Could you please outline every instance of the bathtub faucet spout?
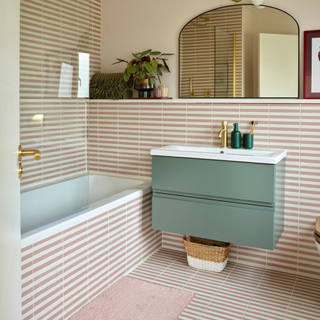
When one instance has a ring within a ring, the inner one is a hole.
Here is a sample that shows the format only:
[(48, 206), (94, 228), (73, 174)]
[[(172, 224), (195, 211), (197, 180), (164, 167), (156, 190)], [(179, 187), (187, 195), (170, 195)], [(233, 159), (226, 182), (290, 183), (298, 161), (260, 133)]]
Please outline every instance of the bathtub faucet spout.
[(19, 161), (23, 160), (22, 159), (22, 156), (34, 156), (34, 159), (38, 161), (39, 160), (41, 159), (41, 154), (39, 150), (21, 150), (21, 146), (19, 146)]

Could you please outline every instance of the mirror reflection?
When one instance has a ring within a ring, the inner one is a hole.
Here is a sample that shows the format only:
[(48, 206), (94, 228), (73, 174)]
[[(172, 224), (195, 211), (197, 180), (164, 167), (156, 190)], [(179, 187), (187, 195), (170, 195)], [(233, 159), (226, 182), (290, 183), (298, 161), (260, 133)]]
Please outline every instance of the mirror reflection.
[(206, 12), (194, 18), (180, 32), (179, 98), (198, 98), (202, 97), (221, 98), (298, 98), (299, 70), (299, 28), (297, 22), (288, 14), (283, 11), (270, 7), (249, 5), (245, 4), (220, 8)]

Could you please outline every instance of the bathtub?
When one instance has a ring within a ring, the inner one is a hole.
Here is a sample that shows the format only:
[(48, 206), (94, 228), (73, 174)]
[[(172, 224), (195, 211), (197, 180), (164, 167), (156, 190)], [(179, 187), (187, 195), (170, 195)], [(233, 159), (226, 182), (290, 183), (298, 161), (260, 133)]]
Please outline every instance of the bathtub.
[(88, 177), (82, 177), (52, 185), (39, 189), (26, 191), (21, 194), (22, 221), (21, 276), (22, 308), (22, 320), (29, 320), (62, 319), (68, 319), (85, 305), (114, 283), (127, 274), (155, 252), (162, 247), (162, 232), (152, 229), (152, 200), (151, 183), (140, 180), (128, 179), (99, 175), (92, 175)]
[(23, 192), (21, 194), (21, 247), (23, 248), (83, 222), (114, 208), (135, 198), (143, 195), (151, 191), (151, 182), (146, 181), (94, 174), (77, 178), (37, 189)]

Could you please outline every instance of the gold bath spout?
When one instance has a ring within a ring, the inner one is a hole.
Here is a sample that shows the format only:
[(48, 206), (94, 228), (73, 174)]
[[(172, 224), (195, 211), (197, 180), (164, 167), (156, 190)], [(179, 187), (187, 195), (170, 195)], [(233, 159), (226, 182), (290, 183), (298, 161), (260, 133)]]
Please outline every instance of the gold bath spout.
[(40, 160), (41, 158), (41, 154), (39, 150), (23, 150), (22, 151), (21, 146), (19, 146), (19, 160), (20, 162), (22, 160), (22, 156), (34, 156), (35, 161), (36, 160)]

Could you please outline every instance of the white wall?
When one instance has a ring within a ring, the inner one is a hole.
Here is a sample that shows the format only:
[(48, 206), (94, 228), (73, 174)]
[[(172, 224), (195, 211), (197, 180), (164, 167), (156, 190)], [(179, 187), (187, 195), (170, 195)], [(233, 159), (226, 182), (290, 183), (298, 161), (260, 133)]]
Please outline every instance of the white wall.
[(20, 184), (17, 171), (18, 167), (19, 121), (19, 23), (20, 14), (19, 5), (19, 0), (0, 0), (0, 41), (1, 45), (0, 54), (0, 140), (1, 145), (0, 156), (0, 320), (17, 320), (21, 319), (21, 271), (20, 262), (21, 258), (20, 243)]
[[(196, 1), (192, 0), (140, 0), (136, 1), (128, 0), (102, 0), (102, 72), (123, 72), (125, 68), (125, 64), (110, 66), (118, 58), (131, 59), (130, 53), (139, 51), (151, 48), (155, 50), (171, 52), (175, 53), (175, 56), (170, 57), (169, 66), (172, 70), (171, 74), (165, 74), (163, 78), (163, 83), (170, 85), (170, 95), (176, 98), (178, 94), (178, 48), (179, 34), (184, 25), (195, 16), (207, 11), (215, 8), (235, 4), (230, 0), (200, 0)], [(264, 4), (278, 8), (285, 11), (294, 17), (297, 21), (300, 27), (301, 54), (300, 73), (300, 96), (302, 96), (303, 36), (303, 31), (319, 29), (319, 22), (320, 0), (299, 1), (285, 0), (265, 0)], [(251, 0), (243, 0), (241, 4), (251, 3)]]
[[(261, 10), (259, 9), (253, 10), (248, 6), (243, 6), (243, 17), (244, 25), (243, 23), (244, 44), (246, 51), (244, 55), (246, 60), (245, 67), (246, 74), (244, 75), (245, 89), (247, 93), (245, 96), (252, 96), (257, 97), (261, 96), (259, 93), (259, 45), (260, 47), (259, 38), (261, 33), (272, 34), (295, 35), (297, 32), (297, 26), (294, 20), (289, 15), (285, 14), (281, 11), (272, 9), (268, 10)], [(295, 84), (293, 90), (296, 92), (292, 95), (284, 94), (279, 96), (294, 97), (298, 96), (297, 95), (296, 91), (299, 84)], [(269, 94), (264, 97), (271, 97)]]
[(259, 58), (259, 81), (258, 79), (259, 88), (258, 97), (280, 97), (284, 96), (289, 97), (296, 97), (298, 84), (297, 81), (298, 59), (298, 55), (296, 51), (298, 38), (297, 35), (260, 33)]

